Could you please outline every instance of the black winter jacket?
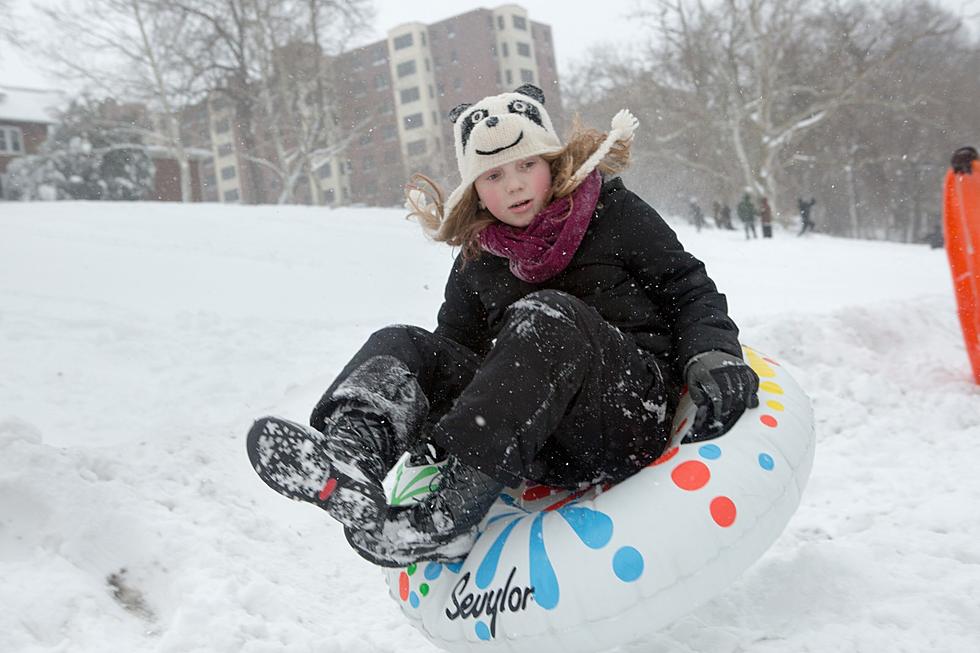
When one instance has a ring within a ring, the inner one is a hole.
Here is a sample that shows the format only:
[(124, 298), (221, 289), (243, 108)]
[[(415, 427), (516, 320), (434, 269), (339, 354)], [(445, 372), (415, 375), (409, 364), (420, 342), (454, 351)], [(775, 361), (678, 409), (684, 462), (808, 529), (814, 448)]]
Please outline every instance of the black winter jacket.
[(727, 302), (706, 272), (703, 263), (683, 249), (675, 234), (656, 211), (615, 178), (604, 183), (593, 218), (581, 244), (565, 271), (539, 285), (522, 281), (510, 272), (507, 259), (487, 253), (464, 264), (458, 255), (445, 289), (445, 300), (439, 312), (436, 333), (456, 341), (483, 356), (487, 355), (508, 306), (530, 293), (542, 289), (555, 289), (574, 295), (596, 309), (602, 317), (625, 333), (631, 333), (640, 349), (653, 354), (673, 379), (680, 379), (686, 361), (698, 353), (717, 349), (741, 357), (737, 327), (727, 314)]

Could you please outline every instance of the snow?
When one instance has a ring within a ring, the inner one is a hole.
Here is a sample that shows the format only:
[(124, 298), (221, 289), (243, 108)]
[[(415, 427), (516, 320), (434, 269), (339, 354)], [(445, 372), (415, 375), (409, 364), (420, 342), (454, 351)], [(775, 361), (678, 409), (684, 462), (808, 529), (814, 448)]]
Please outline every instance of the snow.
[[(432, 327), (452, 254), (449, 248), (428, 242), (397, 210), (66, 202), (0, 204), (0, 614), (0, 651), (319, 651), (417, 652), (437, 650), (412, 628), (389, 596), (380, 572), (349, 550), (340, 527), (312, 506), (287, 501), (266, 488), (249, 467), (243, 438), (253, 418), (270, 413), (304, 421), (319, 395), (370, 332), (393, 322)], [(797, 514), (772, 549), (733, 585), (699, 610), (623, 652), (968, 651), (980, 648), (980, 474), (980, 389), (971, 383), (942, 249), (776, 233), (776, 239), (745, 241), (740, 232), (695, 231), (678, 222), (676, 231), (725, 291), (745, 342), (782, 361), (811, 394), (816, 409), (818, 446), (812, 477)]]
[(5, 85), (0, 85), (0, 120), (31, 122), (46, 124), (55, 124), (56, 111), (66, 102), (66, 97), (63, 92), (54, 90), (29, 88)]

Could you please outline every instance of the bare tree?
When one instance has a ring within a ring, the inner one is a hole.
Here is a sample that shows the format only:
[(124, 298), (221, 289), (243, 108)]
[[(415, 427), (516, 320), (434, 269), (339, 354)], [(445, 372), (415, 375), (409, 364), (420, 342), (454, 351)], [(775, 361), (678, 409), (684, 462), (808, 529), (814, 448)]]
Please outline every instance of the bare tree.
[(980, 48), (949, 11), (928, 0), (911, 0), (875, 5), (849, 0), (829, 0), (818, 6), (796, 0), (720, 0), (714, 3), (665, 1), (644, 3), (644, 19), (657, 28), (655, 39), (645, 51), (597, 50), (565, 79), (564, 97), (591, 124), (601, 125), (618, 107), (630, 106), (645, 126), (636, 143), (630, 181), (668, 210), (684, 210), (690, 197), (730, 202), (744, 191), (768, 197), (781, 210), (784, 224), (797, 220), (796, 198), (820, 197), (816, 217), (823, 231), (855, 237), (916, 241), (937, 227), (935, 192), (952, 148), (976, 141), (976, 125), (980, 123), (980, 93), (976, 84)]
[(341, 24), (329, 15), (338, 10), (335, 3), (325, 3), (320, 0), (307, 0), (290, 5), (275, 3), (256, 5), (256, 57), (259, 63), (261, 75), (257, 83), (264, 115), (268, 117), (269, 137), (275, 156), (255, 161), (275, 175), (279, 183), (278, 204), (299, 200), (296, 193), (298, 183), (306, 176), (311, 188), (315, 186), (313, 173), (318, 164), (342, 152), (365, 125), (369, 124), (369, 118), (342, 133), (336, 124), (338, 82), (332, 73), (331, 59), (324, 53), (320, 38), (324, 23), (334, 26)]
[(110, 96), (148, 102), (162, 117), (161, 130), (148, 130), (145, 134), (148, 143), (164, 145), (172, 152), (180, 170), (182, 201), (192, 200), (189, 154), (180, 133), (179, 110), (194, 94), (198, 75), (184, 66), (178, 48), (187, 25), (176, 16), (159, 10), (160, 5), (153, 0), (83, 0), (40, 9), (46, 20), (50, 39), (43, 49), (44, 54), (58, 65), (63, 76), (85, 82), (91, 90)]
[(272, 174), (279, 186), (277, 201), (292, 201), (298, 181), (305, 175), (310, 176), (316, 162), (347, 144), (335, 129), (333, 114), (334, 97), (329, 71), (324, 69), (325, 56), (342, 50), (351, 36), (367, 26), (371, 16), (368, 0), (176, 0), (168, 4), (173, 11), (193, 24), (181, 48), (189, 60), (200, 62), (208, 74), (210, 88), (232, 100), (236, 126), (252, 186), (251, 202), (256, 203), (270, 200), (262, 170)]
[[(16, 23), (11, 5), (10, 0), (0, 0), (0, 44), (7, 43), (11, 45), (20, 45), (20, 34), (16, 27)], [(0, 50), (0, 59), (3, 58), (2, 50)]]
[[(869, 80), (918, 42), (953, 32), (959, 23), (943, 13), (921, 11), (920, 3), (908, 2), (895, 7), (874, 7), (831, 0), (818, 7), (806, 0), (725, 0), (711, 5), (701, 0), (657, 0), (647, 3), (638, 16), (649, 25), (654, 36), (648, 51), (648, 87), (661, 111), (670, 115), (666, 131), (658, 131), (657, 142), (661, 154), (685, 165), (688, 169), (717, 177), (722, 184), (740, 183), (749, 193), (767, 196), (778, 211), (789, 206), (781, 197), (780, 173), (802, 138), (843, 107), (865, 105), (881, 100), (867, 96)], [(716, 146), (703, 150), (706, 131), (716, 140)]]

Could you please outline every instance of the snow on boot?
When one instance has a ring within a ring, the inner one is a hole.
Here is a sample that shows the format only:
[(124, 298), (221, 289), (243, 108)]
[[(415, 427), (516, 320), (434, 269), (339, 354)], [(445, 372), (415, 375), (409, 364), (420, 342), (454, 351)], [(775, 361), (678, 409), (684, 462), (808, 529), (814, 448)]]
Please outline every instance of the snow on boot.
[(353, 529), (347, 533), (348, 540), (361, 556), (381, 566), (399, 566), (420, 560), (447, 561), (460, 559), (471, 549), (479, 534), (476, 528), (503, 488), (503, 484), (454, 458), (450, 457), (442, 470), (438, 489), (411, 506), (403, 509), (390, 509), (380, 528), (359, 530)]
[(247, 436), (247, 450), (251, 464), (262, 480), (273, 489), (284, 496), (316, 505), (346, 526), (369, 528), (382, 524), (387, 507), (377, 472), (358, 464), (370, 459), (367, 455), (352, 455), (336, 445), (337, 435), (343, 442), (358, 441), (357, 435), (339, 429), (344, 428), (370, 430), (363, 416), (346, 418), (333, 424), (330, 433), (326, 434), (309, 427), (276, 417), (264, 417), (254, 423)]

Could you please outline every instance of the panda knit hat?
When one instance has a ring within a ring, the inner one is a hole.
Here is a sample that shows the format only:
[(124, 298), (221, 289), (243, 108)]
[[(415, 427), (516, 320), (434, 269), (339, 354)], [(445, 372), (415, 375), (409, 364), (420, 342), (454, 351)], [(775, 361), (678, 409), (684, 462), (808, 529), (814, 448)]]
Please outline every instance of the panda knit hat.
[[(459, 185), (450, 195), (443, 209), (443, 219), (449, 216), (466, 191), (481, 174), (495, 167), (533, 156), (556, 153), (562, 150), (563, 146), (544, 107), (544, 92), (532, 84), (525, 84), (511, 92), (487, 97), (474, 104), (460, 104), (450, 112), (449, 117), (454, 124), (453, 132), (457, 162), (461, 180)], [(575, 186), (587, 177), (618, 140), (629, 141), (638, 122), (628, 110), (621, 110), (613, 119), (611, 131), (596, 151), (573, 175)], [(420, 206), (424, 206), (424, 198), (420, 192), (411, 190), (413, 198)]]

